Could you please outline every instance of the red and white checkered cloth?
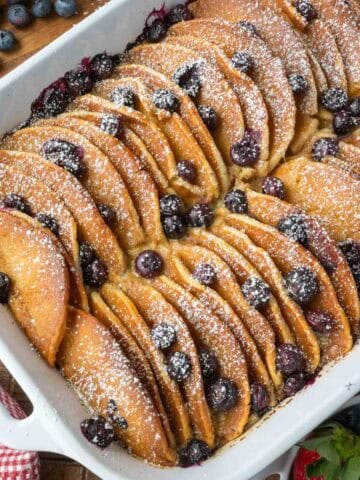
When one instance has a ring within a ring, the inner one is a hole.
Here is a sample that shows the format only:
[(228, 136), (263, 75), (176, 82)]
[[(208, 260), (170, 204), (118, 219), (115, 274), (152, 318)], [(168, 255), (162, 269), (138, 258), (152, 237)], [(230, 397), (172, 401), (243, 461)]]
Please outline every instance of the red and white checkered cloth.
[[(1, 445), (0, 446), (0, 480), (40, 480), (39, 458), (37, 452), (14, 450)], [(8, 410), (12, 417), (18, 419), (22, 419), (27, 416), (14, 399), (0, 386), (0, 401)]]

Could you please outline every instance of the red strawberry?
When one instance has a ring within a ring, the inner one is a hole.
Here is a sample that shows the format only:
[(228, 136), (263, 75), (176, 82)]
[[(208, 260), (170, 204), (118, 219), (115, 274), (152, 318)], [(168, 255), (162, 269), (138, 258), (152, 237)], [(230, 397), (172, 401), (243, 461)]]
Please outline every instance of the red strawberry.
[(307, 466), (313, 463), (321, 458), (318, 453), (301, 447), (295, 459), (293, 467), (293, 473), (292, 480), (324, 480), (324, 477), (312, 477), (309, 479), (306, 474)]

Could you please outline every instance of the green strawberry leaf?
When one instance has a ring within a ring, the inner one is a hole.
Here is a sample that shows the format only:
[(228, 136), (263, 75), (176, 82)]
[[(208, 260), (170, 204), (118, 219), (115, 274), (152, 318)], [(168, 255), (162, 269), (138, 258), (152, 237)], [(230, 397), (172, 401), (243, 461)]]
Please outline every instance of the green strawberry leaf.
[(356, 456), (349, 459), (347, 461), (343, 466), (341, 470), (341, 477), (340, 475), (341, 480), (360, 480), (360, 456)]
[(341, 464), (341, 459), (339, 454), (335, 446), (334, 442), (334, 438), (332, 435), (324, 436), (313, 438), (302, 443), (301, 446), (307, 449), (312, 451), (316, 451), (321, 457), (327, 460), (333, 464), (337, 466)]
[(306, 474), (308, 478), (315, 477), (322, 477), (326, 480), (338, 480), (340, 475), (341, 467), (333, 464), (324, 459), (320, 459), (320, 460), (312, 464), (308, 465)]

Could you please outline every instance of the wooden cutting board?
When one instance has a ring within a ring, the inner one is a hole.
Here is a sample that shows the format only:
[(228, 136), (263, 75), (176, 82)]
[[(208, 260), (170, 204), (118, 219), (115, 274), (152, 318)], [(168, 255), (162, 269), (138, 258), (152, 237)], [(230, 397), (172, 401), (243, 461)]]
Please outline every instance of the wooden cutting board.
[(0, 0), (0, 29), (7, 29), (13, 32), (17, 40), (16, 48), (10, 52), (0, 52), (0, 78), (8, 72), (17, 66), (67, 30), (71, 28), (95, 10), (99, 8), (110, 0), (78, 0), (79, 7), (78, 12), (75, 16), (68, 18), (59, 17), (53, 11), (50, 17), (43, 19), (34, 18), (31, 24), (25, 28), (21, 29), (16, 29), (7, 22), (6, 13), (5, 0)]

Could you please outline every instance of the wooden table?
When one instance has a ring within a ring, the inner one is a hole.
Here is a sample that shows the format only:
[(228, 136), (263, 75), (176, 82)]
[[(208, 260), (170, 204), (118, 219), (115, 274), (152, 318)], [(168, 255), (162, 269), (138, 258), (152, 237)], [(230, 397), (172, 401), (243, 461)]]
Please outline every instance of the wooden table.
[(0, 0), (0, 29), (4, 28), (13, 31), (17, 41), (17, 45), (15, 49), (9, 52), (0, 52), (0, 77), (4, 75), (63, 33), (95, 10), (101, 7), (107, 0), (78, 0), (79, 8), (77, 15), (69, 18), (58, 17), (54, 11), (49, 18), (41, 19), (35, 18), (31, 24), (27, 27), (22, 29), (17, 29), (13, 27), (7, 22), (6, 13), (5, 0)]

